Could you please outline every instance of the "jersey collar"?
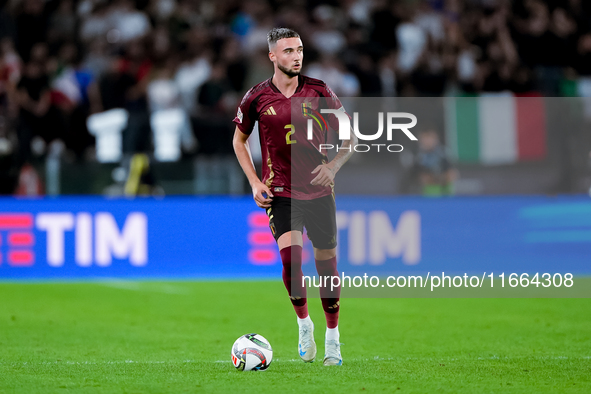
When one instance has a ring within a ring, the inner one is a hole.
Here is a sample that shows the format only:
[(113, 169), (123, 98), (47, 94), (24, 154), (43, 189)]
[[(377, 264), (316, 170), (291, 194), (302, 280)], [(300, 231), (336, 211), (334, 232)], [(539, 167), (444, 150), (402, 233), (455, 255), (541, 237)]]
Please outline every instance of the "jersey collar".
[[(294, 91), (294, 95), (300, 92), (303, 88), (304, 83), (304, 79), (302, 75), (298, 73), (298, 85), (295, 92)], [(284, 94), (276, 87), (272, 81), (272, 77), (268, 79), (270, 87), (273, 91), (282, 95)]]

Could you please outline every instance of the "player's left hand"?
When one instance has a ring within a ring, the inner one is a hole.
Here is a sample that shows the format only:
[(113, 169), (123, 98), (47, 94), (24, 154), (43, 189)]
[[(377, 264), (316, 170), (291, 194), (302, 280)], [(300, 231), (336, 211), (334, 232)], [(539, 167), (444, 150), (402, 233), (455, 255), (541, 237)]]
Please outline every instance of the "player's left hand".
[(311, 173), (314, 174), (318, 173), (317, 176), (309, 183), (312, 185), (329, 186), (334, 180), (336, 172), (329, 164), (323, 164), (316, 167)]

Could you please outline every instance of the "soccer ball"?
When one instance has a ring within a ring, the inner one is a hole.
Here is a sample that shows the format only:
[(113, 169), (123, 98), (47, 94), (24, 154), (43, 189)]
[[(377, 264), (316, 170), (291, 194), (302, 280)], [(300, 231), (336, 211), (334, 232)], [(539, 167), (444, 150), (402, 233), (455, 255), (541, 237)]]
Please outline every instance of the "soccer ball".
[(273, 353), (270, 343), (262, 336), (258, 334), (252, 333), (241, 336), (241, 337), (236, 340), (232, 347), (231, 354), (232, 361), (235, 368), (241, 371), (260, 370), (266, 370), (269, 366), (271, 364)]

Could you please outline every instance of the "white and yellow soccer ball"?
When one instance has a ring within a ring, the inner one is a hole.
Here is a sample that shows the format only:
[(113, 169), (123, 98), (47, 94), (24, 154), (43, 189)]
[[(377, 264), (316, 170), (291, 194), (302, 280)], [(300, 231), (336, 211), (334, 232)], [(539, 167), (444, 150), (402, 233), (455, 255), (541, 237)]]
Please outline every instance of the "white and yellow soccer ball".
[(232, 362), (236, 369), (243, 371), (247, 371), (256, 370), (261, 371), (267, 369), (271, 363), (273, 355), (273, 351), (269, 342), (262, 336), (258, 334), (252, 333), (241, 336), (235, 341), (232, 347), (231, 354)]

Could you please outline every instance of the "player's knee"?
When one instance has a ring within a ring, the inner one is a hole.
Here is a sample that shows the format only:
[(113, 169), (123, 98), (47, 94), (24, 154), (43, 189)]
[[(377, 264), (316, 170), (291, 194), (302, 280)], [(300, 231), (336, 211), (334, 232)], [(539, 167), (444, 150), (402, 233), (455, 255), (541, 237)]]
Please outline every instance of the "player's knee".
[(336, 248), (328, 249), (319, 249), (315, 248), (314, 251), (314, 255), (316, 260), (319, 261), (323, 261), (332, 259), (336, 257)]
[(318, 274), (324, 276), (328, 275), (329, 276), (338, 276), (337, 263), (336, 257), (333, 256), (325, 259), (317, 258), (315, 259), (315, 263)]
[(302, 247), (295, 245), (293, 246), (287, 247), (280, 250), (280, 254), (282, 262), (284, 267), (301, 266), (302, 258)]

